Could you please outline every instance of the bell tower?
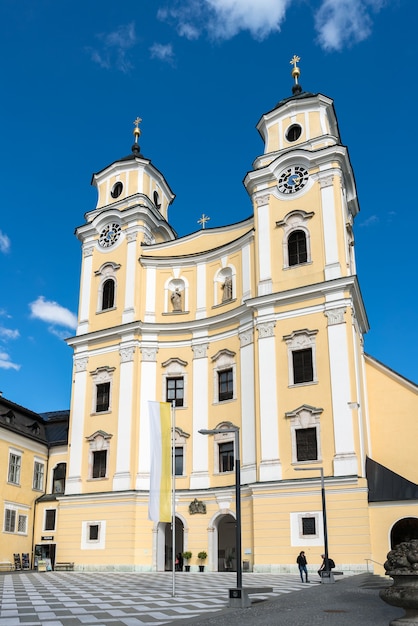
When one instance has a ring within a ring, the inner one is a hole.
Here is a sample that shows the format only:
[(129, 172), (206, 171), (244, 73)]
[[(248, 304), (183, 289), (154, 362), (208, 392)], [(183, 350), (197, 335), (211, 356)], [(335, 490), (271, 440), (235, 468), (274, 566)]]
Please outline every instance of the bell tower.
[[(369, 328), (355, 272), (352, 226), (359, 209), (355, 182), (347, 148), (342, 144), (333, 102), (328, 96), (303, 91), (300, 82), (299, 56), (291, 59), (293, 84), (292, 95), (282, 100), (258, 121), (257, 128), (264, 142), (264, 153), (255, 159), (252, 169), (243, 180), (253, 203), (255, 228), (257, 233), (255, 254), (256, 272), (256, 289), (259, 300), (257, 318), (259, 324), (268, 323), (274, 306), (277, 322), (274, 330), (288, 346), (292, 355), (303, 333), (313, 347), (322, 343), (321, 363), (326, 363), (327, 373), (317, 377), (321, 387), (330, 388), (332, 401), (332, 429), (334, 436), (334, 475), (358, 474), (358, 466), (351, 412), (347, 405), (358, 382), (356, 378), (362, 349), (363, 335)], [(291, 380), (289, 400), (292, 410), (307, 403), (307, 388), (293, 388)]]

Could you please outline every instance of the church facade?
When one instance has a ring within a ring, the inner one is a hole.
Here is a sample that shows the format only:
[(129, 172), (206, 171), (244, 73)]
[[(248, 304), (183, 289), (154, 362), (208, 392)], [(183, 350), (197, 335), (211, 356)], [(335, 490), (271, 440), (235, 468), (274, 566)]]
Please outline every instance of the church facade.
[[(167, 218), (174, 195), (163, 174), (140, 152), (138, 119), (131, 153), (92, 176), (99, 200), (76, 231), (82, 250), (78, 331), (68, 342), (75, 353), (68, 442), (46, 480), (46, 496), (38, 502), (34, 528), (34, 545), (52, 545), (56, 562), (75, 562), (75, 569), (171, 570), (171, 524), (148, 521), (150, 446), (148, 401), (171, 402), (175, 408), (175, 551), (192, 553), (191, 566), (197, 569), (199, 551), (207, 551), (206, 568), (212, 571), (234, 570), (239, 557), (246, 571), (296, 572), (296, 555), (303, 549), (310, 564), (320, 563), (325, 539), (320, 487), (325, 487), (329, 552), (341, 571), (383, 571), (382, 564), (393, 542), (418, 536), (418, 467), (412, 462), (417, 434), (418, 387), (363, 352), (368, 321), (357, 278), (353, 226), (359, 209), (355, 180), (347, 148), (342, 144), (333, 101), (324, 95), (303, 92), (298, 82), (300, 69), (293, 60), (293, 94), (262, 116), (257, 126), (265, 148), (243, 180), (252, 206), (252, 216), (236, 224), (200, 230), (179, 239)], [(241, 460), (242, 555), (235, 552), (235, 440), (231, 427), (239, 428)], [(53, 473), (56, 463), (66, 468), (62, 492), (53, 492)], [(51, 510), (55, 510), (53, 529), (44, 530)], [(201, 435), (199, 430), (217, 430), (214, 436)]]

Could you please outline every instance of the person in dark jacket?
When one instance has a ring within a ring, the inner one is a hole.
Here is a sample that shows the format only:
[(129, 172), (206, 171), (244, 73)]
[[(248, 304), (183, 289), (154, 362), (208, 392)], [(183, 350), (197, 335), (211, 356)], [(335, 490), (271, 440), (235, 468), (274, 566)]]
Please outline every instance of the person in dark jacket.
[(301, 551), (297, 558), (296, 563), (297, 561), (302, 582), (304, 582), (303, 578), (303, 574), (305, 574), (305, 582), (307, 583), (309, 582), (308, 577), (307, 564), (307, 560), (304, 551)]
[(329, 556), (327, 560), (327, 558), (325, 554), (321, 554), (321, 556), (323, 560), (321, 565), (318, 571), (318, 575), (322, 578), (322, 574), (324, 571), (331, 572), (332, 569), (335, 568), (335, 562)]

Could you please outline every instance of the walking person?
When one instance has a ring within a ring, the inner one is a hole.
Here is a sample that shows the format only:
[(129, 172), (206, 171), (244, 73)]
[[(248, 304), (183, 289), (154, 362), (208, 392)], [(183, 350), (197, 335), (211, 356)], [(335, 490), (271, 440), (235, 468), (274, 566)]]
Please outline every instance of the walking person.
[(301, 578), (301, 581), (304, 582), (303, 578), (303, 574), (305, 574), (305, 582), (307, 583), (309, 582), (308, 577), (307, 564), (307, 560), (304, 551), (301, 551), (298, 556), (296, 561), (298, 565)]

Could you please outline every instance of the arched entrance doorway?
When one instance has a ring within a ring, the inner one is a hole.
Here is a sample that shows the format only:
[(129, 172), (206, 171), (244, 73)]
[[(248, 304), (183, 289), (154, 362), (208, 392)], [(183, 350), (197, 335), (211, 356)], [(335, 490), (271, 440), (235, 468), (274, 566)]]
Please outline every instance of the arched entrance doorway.
[(390, 539), (391, 549), (400, 543), (406, 541), (414, 540), (418, 539), (418, 518), (407, 517), (400, 520), (392, 527)]
[[(165, 554), (164, 567), (165, 571), (172, 571), (172, 527), (170, 523), (165, 523)], [(183, 544), (183, 536), (184, 528), (183, 523), (180, 519), (176, 517), (175, 520), (175, 554), (181, 553), (184, 551)]]
[(217, 525), (218, 535), (218, 571), (236, 571), (236, 551), (235, 547), (236, 543), (236, 520), (232, 515), (228, 514), (222, 516), (219, 520)]

